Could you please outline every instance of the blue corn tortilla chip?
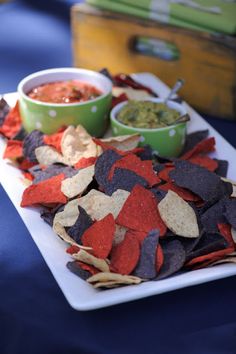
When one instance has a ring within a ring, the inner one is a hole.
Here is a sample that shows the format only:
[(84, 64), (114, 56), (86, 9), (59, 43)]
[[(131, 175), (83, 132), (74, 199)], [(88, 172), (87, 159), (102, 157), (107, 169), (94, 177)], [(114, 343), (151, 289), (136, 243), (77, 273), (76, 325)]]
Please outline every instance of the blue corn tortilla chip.
[(79, 210), (79, 215), (74, 225), (66, 228), (66, 231), (71, 238), (75, 240), (78, 244), (81, 244), (81, 238), (84, 232), (94, 223), (90, 216), (87, 213), (81, 206), (78, 206)]
[(206, 210), (205, 211), (200, 217), (201, 221), (201, 223), (206, 232), (217, 232), (218, 230), (217, 224), (219, 223), (223, 223), (227, 222), (223, 214), (225, 210), (225, 206), (226, 198), (223, 198), (216, 203), (214, 204)]
[(186, 256), (186, 254), (183, 246), (181, 242), (176, 239), (170, 240), (172, 239), (166, 239), (168, 240), (163, 239), (160, 243), (161, 245), (164, 257), (164, 261), (160, 271), (158, 275), (154, 280), (160, 280), (170, 276), (179, 271), (183, 266), (185, 262)]
[(164, 168), (165, 170), (165, 165), (161, 163), (158, 162), (154, 164), (153, 169), (153, 170), (157, 172), (157, 174), (163, 170)]
[(35, 151), (35, 149), (46, 144), (44, 143), (43, 138), (43, 133), (37, 130), (34, 130), (26, 136), (23, 142), (23, 156), (31, 162), (38, 162), (36, 158)]
[(81, 279), (86, 280), (91, 276), (91, 273), (87, 271), (82, 269), (79, 264), (78, 261), (71, 261), (66, 264), (67, 268), (73, 273), (81, 278)]
[(196, 145), (201, 141), (207, 138), (208, 137), (209, 131), (207, 130), (200, 130), (202, 131), (197, 131), (193, 133), (191, 133), (186, 136), (186, 140), (185, 145), (183, 149), (182, 154), (183, 155), (187, 152), (191, 150)]
[(4, 98), (1, 98), (0, 101), (0, 128), (4, 123), (5, 119), (10, 110), (10, 106), (7, 103)]
[(134, 186), (138, 184), (144, 187), (148, 187), (148, 182), (143, 178), (138, 175), (132, 171), (125, 169), (120, 168), (116, 168), (113, 177), (111, 181), (107, 181), (109, 182), (104, 186), (104, 190), (106, 194), (110, 196), (118, 189), (122, 189), (130, 192), (133, 188)]
[(106, 184), (109, 183), (108, 178), (109, 173), (111, 168), (114, 163), (122, 157), (117, 153), (115, 151), (111, 150), (107, 149), (109, 150), (104, 151), (98, 158), (95, 164), (95, 179), (100, 187), (100, 188), (105, 189)]
[(13, 140), (20, 140), (20, 141), (24, 140), (27, 135), (27, 133), (23, 127), (21, 127), (19, 131), (17, 133), (13, 138)]
[(166, 241), (176, 239), (174, 240), (178, 240), (182, 245), (187, 255), (189, 253), (195, 248), (199, 241), (201, 237), (201, 233), (199, 237), (195, 238), (188, 238), (175, 235), (172, 231), (168, 229), (166, 233), (165, 238)]
[(153, 158), (153, 150), (150, 145), (144, 145), (143, 147), (143, 151), (137, 153), (137, 156), (142, 160), (152, 160)]
[(234, 198), (235, 199), (230, 199), (225, 202), (225, 210), (224, 215), (226, 218), (229, 224), (235, 229), (236, 229), (236, 199)]
[(214, 172), (218, 175), (222, 177), (226, 177), (227, 175), (228, 170), (228, 166), (229, 164), (227, 160), (223, 160), (215, 159), (213, 160), (217, 161), (218, 165), (217, 169)]
[[(224, 196), (229, 195), (230, 191), (229, 183), (222, 181), (221, 178), (214, 173), (202, 167), (187, 161), (180, 160), (175, 162), (175, 169), (169, 172), (170, 178), (179, 186), (188, 189), (197, 195), (205, 201), (213, 201), (215, 202), (220, 199)], [(232, 191), (232, 185), (231, 188)]]
[(140, 258), (136, 267), (132, 274), (139, 277), (143, 279), (153, 279), (156, 275), (156, 251), (159, 241), (159, 231), (157, 230), (152, 230), (143, 241), (141, 248)]
[(149, 190), (153, 193), (159, 203), (165, 196), (166, 196), (167, 192), (157, 188), (152, 188)]
[(42, 170), (38, 165), (31, 168), (30, 167), (30, 172), (34, 177), (33, 184), (37, 184), (37, 183), (50, 178), (54, 176), (58, 175), (62, 173), (65, 175), (65, 179), (73, 176), (78, 173), (78, 170), (74, 169), (73, 167), (67, 166), (60, 164), (51, 164), (53, 165), (49, 165), (46, 169)]
[(224, 237), (218, 232), (211, 233), (207, 232), (209, 233), (203, 233), (198, 243), (194, 249), (187, 255), (187, 262), (194, 258), (208, 254), (212, 252), (213, 252), (227, 248), (228, 244), (228, 243)]
[(40, 216), (45, 222), (51, 226), (53, 226), (53, 221), (56, 213), (60, 212), (64, 210), (65, 204), (61, 204), (57, 206), (56, 207), (51, 209), (52, 208), (42, 207), (40, 209)]

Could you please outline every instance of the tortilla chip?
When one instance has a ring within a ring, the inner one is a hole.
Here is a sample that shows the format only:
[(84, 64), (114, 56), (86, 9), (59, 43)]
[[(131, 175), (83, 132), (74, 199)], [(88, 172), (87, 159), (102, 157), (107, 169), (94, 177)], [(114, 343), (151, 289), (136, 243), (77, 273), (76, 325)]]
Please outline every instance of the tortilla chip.
[(116, 218), (124, 204), (130, 193), (126, 191), (122, 190), (118, 190), (110, 196), (107, 195), (99, 191), (93, 189), (88, 193), (79, 199), (79, 205), (81, 205), (91, 217), (94, 220), (100, 220), (110, 213)]
[(4, 118), (0, 127), (0, 134), (1, 134), (10, 139), (13, 139), (18, 133), (21, 129), (21, 118), (19, 108), (19, 102), (17, 101), (15, 106), (8, 111), (4, 117)]
[[(100, 270), (102, 271), (100, 272), (105, 272), (109, 273), (109, 266), (105, 259), (101, 259), (96, 257), (82, 249), (79, 252), (72, 255), (74, 259), (91, 265)], [(100, 274), (99, 272), (98, 274)]]
[(169, 190), (167, 194), (158, 205), (158, 209), (161, 217), (167, 227), (177, 235), (185, 237), (194, 238), (199, 236), (199, 229), (196, 215), (192, 207), (174, 192)]
[(185, 251), (180, 241), (174, 239), (172, 240), (166, 240), (164, 238), (161, 242), (161, 246), (162, 248), (164, 261), (163, 262), (160, 270), (157, 276), (154, 280), (158, 280), (166, 278), (180, 270), (183, 266), (185, 261)]
[(236, 243), (236, 231), (232, 226), (231, 228), (231, 233), (234, 243)]
[(159, 241), (159, 231), (157, 230), (152, 230), (142, 242), (140, 258), (139, 257), (138, 263), (133, 273), (134, 275), (139, 277), (143, 279), (152, 279), (156, 276), (157, 272), (156, 267), (156, 254)]
[(8, 140), (7, 143), (7, 145), (4, 152), (3, 158), (6, 159), (6, 158), (11, 159), (19, 158), (19, 157), (23, 156), (23, 143), (22, 141), (14, 140)]
[(76, 127), (70, 126), (64, 131), (61, 141), (61, 148), (62, 154), (71, 166), (72, 165), (76, 164), (81, 158), (85, 158), (94, 157), (98, 156), (98, 152), (97, 145), (93, 142), (92, 138), (81, 125)]
[(127, 135), (112, 137), (104, 139), (100, 139), (101, 141), (106, 143), (111, 146), (119, 150), (124, 151), (129, 151), (134, 149), (137, 147), (140, 140), (140, 135), (138, 134), (135, 134), (131, 135)]
[(139, 176), (145, 179), (148, 183), (150, 187), (159, 183), (162, 181), (158, 178), (153, 169), (152, 162), (151, 160), (146, 160), (144, 161), (142, 160), (134, 154), (129, 154), (116, 161), (112, 166), (112, 167), (109, 172), (108, 179), (109, 180), (111, 180), (114, 174), (116, 168), (120, 168), (129, 170), (135, 173)]
[(132, 272), (136, 266), (139, 260), (140, 254), (140, 247), (138, 239), (135, 236), (131, 234), (126, 234), (124, 240), (115, 246), (112, 247), (112, 250), (110, 256), (110, 268), (113, 272), (125, 275), (132, 273)]
[(44, 146), (36, 147), (35, 152), (36, 159), (40, 165), (46, 165), (46, 166), (57, 163), (61, 163), (67, 165), (69, 165), (68, 161), (54, 148), (50, 146), (46, 145)]
[(68, 178), (62, 181), (61, 190), (65, 196), (66, 195), (70, 199), (76, 196), (80, 195), (87, 189), (88, 185), (92, 182), (94, 174), (94, 165), (93, 165), (86, 168), (80, 170), (77, 174), (70, 178)]
[(120, 96), (121, 94), (125, 94), (129, 100), (144, 100), (145, 98), (154, 97), (148, 93), (148, 92), (144, 90), (136, 89), (128, 87), (122, 87), (114, 86), (112, 89), (112, 95), (116, 97)]
[(37, 130), (33, 130), (32, 132), (27, 135), (24, 139), (23, 144), (23, 156), (31, 162), (37, 162), (36, 149), (45, 145), (45, 144), (43, 140), (43, 133)]
[(96, 288), (102, 287), (111, 288), (116, 287), (122, 285), (139, 284), (143, 280), (139, 278), (134, 276), (128, 275), (121, 275), (116, 273), (106, 272), (101, 272), (103, 273), (98, 273), (94, 275), (87, 279), (87, 282), (91, 283), (95, 289)]
[(88, 228), (85, 231), (82, 235), (81, 239), (84, 246), (92, 247), (92, 252), (96, 257), (104, 259), (107, 258), (111, 250), (112, 246), (113, 239), (115, 231), (115, 222), (114, 218), (111, 214), (107, 214), (102, 220), (96, 221)]
[(38, 183), (39, 184), (34, 184), (25, 189), (23, 193), (21, 204), (22, 207), (30, 206), (40, 204), (46, 205), (53, 204), (64, 204), (68, 201), (66, 197), (61, 191), (61, 184), (64, 178), (64, 174), (60, 174), (49, 179)]
[(78, 199), (74, 199), (76, 200), (69, 201), (65, 206), (63, 211), (56, 213), (55, 217), (54, 218), (54, 223), (58, 223), (63, 226), (65, 227), (69, 227), (74, 225), (79, 215), (79, 208), (78, 210), (79, 201)]
[(125, 235), (128, 229), (124, 227), (117, 224), (115, 224), (115, 233), (113, 239), (113, 246), (114, 246), (120, 243), (124, 240)]
[(158, 229), (160, 231), (160, 235), (163, 236), (166, 231), (166, 227), (161, 218), (158, 211), (156, 199), (152, 192), (146, 189), (139, 185), (136, 185), (132, 190), (117, 218), (116, 223), (123, 226), (134, 230), (148, 232), (154, 229)]
[(87, 229), (93, 225), (93, 221), (83, 208), (80, 206), (78, 206), (79, 212), (78, 218), (77, 219), (75, 223), (70, 227), (66, 229), (67, 234), (77, 243), (80, 244), (82, 244), (82, 240), (81, 239), (83, 234)]

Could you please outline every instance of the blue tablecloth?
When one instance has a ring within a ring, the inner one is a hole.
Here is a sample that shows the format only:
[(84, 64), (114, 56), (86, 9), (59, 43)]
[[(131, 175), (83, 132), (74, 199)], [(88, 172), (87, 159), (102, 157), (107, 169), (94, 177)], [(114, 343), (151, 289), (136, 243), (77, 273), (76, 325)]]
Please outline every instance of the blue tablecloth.
[[(144, 299), (107, 308), (85, 312), (74, 311), (68, 304), (27, 230), (2, 187), (0, 185), (0, 354), (144, 354), (232, 354), (236, 353), (236, 308), (235, 304), (236, 284), (236, 276)], [(48, 1), (47, 12), (42, 3), (14, 1), (0, 6), (0, 92), (15, 91), (17, 83), (22, 77), (31, 72), (49, 67), (64, 66), (72, 66), (72, 59), (69, 19), (69, 6), (73, 1)], [(208, 119), (211, 124), (235, 146), (235, 123), (212, 119)]]

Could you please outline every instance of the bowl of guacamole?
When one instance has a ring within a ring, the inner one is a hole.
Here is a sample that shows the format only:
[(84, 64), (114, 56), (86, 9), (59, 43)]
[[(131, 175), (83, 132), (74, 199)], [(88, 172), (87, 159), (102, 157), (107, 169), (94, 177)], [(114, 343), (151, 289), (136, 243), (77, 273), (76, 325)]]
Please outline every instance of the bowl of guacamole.
[(178, 119), (187, 113), (183, 105), (172, 101), (165, 103), (163, 99), (157, 98), (150, 98), (143, 100), (131, 100), (123, 102), (117, 105), (112, 109), (110, 117), (113, 136), (120, 135), (135, 134), (140, 133), (140, 146), (149, 144), (160, 156), (167, 157), (176, 157), (180, 155), (185, 143), (187, 124), (186, 122), (180, 123), (175, 123)]

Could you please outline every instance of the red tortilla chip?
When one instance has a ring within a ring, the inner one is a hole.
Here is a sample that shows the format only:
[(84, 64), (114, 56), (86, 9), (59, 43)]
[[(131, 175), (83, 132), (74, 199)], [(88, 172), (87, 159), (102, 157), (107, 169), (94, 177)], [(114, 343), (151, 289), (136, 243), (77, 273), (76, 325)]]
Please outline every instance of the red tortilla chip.
[(93, 266), (89, 264), (81, 262), (82, 261), (75, 261), (79, 264), (80, 268), (86, 271), (87, 271), (93, 275), (94, 275), (100, 272), (100, 270), (99, 270)]
[(80, 159), (79, 160), (74, 166), (74, 168), (79, 169), (85, 168), (90, 166), (94, 164), (95, 164), (95, 163), (97, 159), (97, 157), (92, 157), (92, 156), (87, 158), (83, 157)]
[(6, 148), (4, 152), (3, 158), (7, 158), (11, 159), (18, 158), (22, 156), (23, 156), (23, 142), (18, 140), (9, 140), (8, 139)]
[(162, 248), (160, 244), (158, 244), (156, 254), (156, 269), (158, 274), (164, 262), (164, 254), (162, 250)]
[(20, 131), (21, 127), (21, 119), (19, 109), (19, 102), (17, 101), (16, 105), (10, 110), (5, 119), (3, 124), (0, 128), (0, 134), (2, 134), (6, 137), (10, 139), (11, 139)]
[(201, 166), (204, 167), (210, 171), (214, 172), (218, 167), (218, 162), (215, 160), (214, 160), (207, 156), (201, 155), (195, 155), (190, 158), (187, 160), (193, 163)]
[(123, 241), (118, 244), (112, 248), (110, 261), (111, 259), (110, 268), (112, 272), (115, 272), (123, 275), (127, 275), (129, 274), (133, 271), (137, 264), (139, 259), (140, 253), (140, 244), (138, 239), (131, 233), (127, 232)]
[(60, 154), (61, 152), (61, 140), (64, 133), (64, 130), (50, 135), (44, 135), (43, 138), (44, 143), (55, 148)]
[(232, 236), (231, 229), (231, 225), (223, 223), (218, 223), (220, 224), (217, 224), (220, 234), (224, 237), (229, 244), (229, 246), (235, 247), (235, 244)]
[(24, 172), (22, 173), (24, 177), (25, 178), (29, 180), (32, 181), (34, 180), (34, 176), (29, 172)]
[(38, 204), (44, 204), (42, 205), (49, 204), (64, 204), (68, 201), (66, 197), (61, 191), (61, 183), (65, 177), (63, 173), (58, 175), (53, 177), (49, 179), (39, 182), (38, 184), (34, 184), (25, 189), (22, 197), (21, 206), (22, 207), (30, 206)]
[(73, 254), (78, 253), (80, 251), (80, 247), (76, 245), (72, 245), (66, 249), (66, 252), (72, 255)]
[(118, 104), (120, 103), (128, 100), (128, 96), (124, 93), (123, 93), (118, 96), (117, 97), (113, 96), (112, 99), (112, 108)]
[(114, 218), (112, 214), (108, 214), (101, 220), (97, 221), (84, 232), (81, 239), (84, 246), (92, 247), (91, 253), (95, 256), (99, 258), (103, 259), (107, 258), (110, 252), (112, 247), (112, 243), (115, 231), (115, 222)]
[(155, 197), (153, 193), (139, 185), (136, 185), (132, 190), (129, 196), (123, 206), (116, 220), (117, 224), (134, 230), (148, 232), (154, 229), (158, 229), (160, 233), (160, 237), (164, 235), (166, 231), (166, 227), (161, 218), (157, 206), (157, 202)]
[(181, 187), (178, 186), (173, 183), (173, 182), (170, 181), (162, 185), (158, 186), (158, 188), (164, 191), (172, 190), (173, 191), (177, 194), (183, 199), (186, 201), (199, 201), (200, 199), (199, 197), (190, 191)]
[(138, 240), (141, 245), (143, 241), (147, 236), (149, 234), (146, 232), (134, 230), (128, 230), (126, 233), (126, 235), (132, 235)]
[(175, 168), (172, 166), (165, 166), (165, 168), (158, 173), (158, 177), (162, 180), (167, 182), (171, 181), (171, 178), (169, 176), (169, 172), (173, 170)]
[(30, 161), (27, 159), (23, 158), (22, 160), (21, 158), (19, 162), (18, 160), (19, 168), (20, 169), (24, 171), (26, 171), (32, 167), (36, 165), (37, 164)]
[(214, 137), (210, 137), (210, 138), (200, 141), (197, 145), (193, 146), (195, 147), (189, 151), (188, 151), (180, 158), (186, 160), (195, 155), (197, 155), (214, 151), (215, 149), (215, 139)]
[(114, 163), (109, 173), (108, 178), (110, 180), (111, 180), (114, 174), (115, 167), (116, 168), (120, 168), (127, 169), (134, 172), (141, 177), (143, 177), (148, 183), (150, 187), (157, 184), (161, 182), (161, 181), (153, 171), (152, 162), (151, 160), (147, 160), (143, 161), (140, 158), (133, 154), (129, 154), (118, 160)]

